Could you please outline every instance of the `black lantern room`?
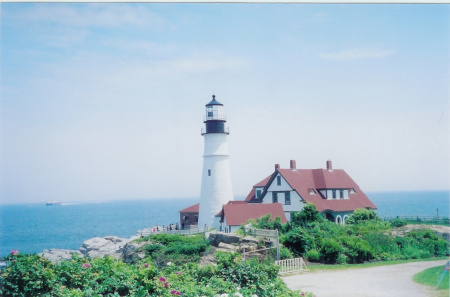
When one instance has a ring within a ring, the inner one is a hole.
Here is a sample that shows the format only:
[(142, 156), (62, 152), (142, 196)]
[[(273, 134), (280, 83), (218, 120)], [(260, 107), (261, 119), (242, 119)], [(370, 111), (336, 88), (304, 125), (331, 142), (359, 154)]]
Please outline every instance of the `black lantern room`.
[(206, 113), (204, 121), (206, 127), (206, 131), (202, 129), (202, 134), (217, 133), (224, 133), (229, 134), (228, 127), (225, 128), (226, 118), (223, 112), (223, 105), (215, 99), (216, 95), (212, 95), (212, 101), (205, 105), (206, 107)]

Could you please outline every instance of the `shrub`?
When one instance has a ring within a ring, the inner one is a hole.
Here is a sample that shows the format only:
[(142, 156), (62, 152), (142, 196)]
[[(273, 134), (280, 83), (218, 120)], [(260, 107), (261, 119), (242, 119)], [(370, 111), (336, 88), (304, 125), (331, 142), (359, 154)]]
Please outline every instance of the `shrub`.
[(320, 257), (320, 256), (319, 252), (315, 249), (312, 249), (308, 251), (305, 256), (307, 260), (311, 262), (315, 262), (319, 261)]
[(379, 221), (381, 220), (374, 210), (361, 208), (362, 209), (356, 209), (349, 217), (346, 223), (350, 225), (354, 224), (358, 224), (365, 221), (371, 221), (371, 220), (375, 221)]
[(317, 210), (314, 204), (308, 203), (307, 203), (300, 212), (295, 212), (291, 213), (290, 229), (297, 227), (307, 227), (313, 222), (321, 222), (324, 220), (320, 213)]
[(402, 227), (406, 225), (407, 224), (405, 220), (395, 219), (391, 221), (390, 222), (391, 226), (394, 227)]
[(336, 260), (343, 250), (342, 244), (333, 239), (327, 238), (322, 243), (320, 250), (320, 258), (322, 262), (333, 264), (331, 263), (336, 263)]
[(281, 239), (283, 245), (291, 250), (296, 256), (300, 256), (308, 250), (315, 247), (314, 237), (309, 234), (305, 229), (298, 227), (285, 234)]
[(346, 236), (341, 239), (343, 244), (345, 247), (345, 254), (348, 258), (347, 263), (361, 263), (369, 260), (373, 258), (373, 251), (367, 241), (355, 236)]

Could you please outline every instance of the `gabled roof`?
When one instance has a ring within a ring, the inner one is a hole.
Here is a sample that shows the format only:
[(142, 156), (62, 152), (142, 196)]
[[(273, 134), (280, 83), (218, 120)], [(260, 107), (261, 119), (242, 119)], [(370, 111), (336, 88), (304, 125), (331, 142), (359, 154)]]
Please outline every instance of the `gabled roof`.
[(255, 188), (258, 187), (264, 187), (270, 179), (272, 175), (270, 175), (264, 179), (253, 186), (253, 187), (250, 193), (249, 193), (244, 201), (248, 202), (254, 198), (256, 198), (255, 195)]
[[(268, 188), (271, 185), (278, 173), (282, 176), (291, 187), (295, 191), (307, 202), (313, 203), (319, 212), (328, 210), (336, 212), (345, 211), (352, 211), (359, 208), (369, 208), (376, 209), (376, 207), (362, 191), (359, 187), (344, 170), (340, 169), (326, 170), (328, 169), (276, 169), (273, 174), (268, 177), (262, 196), (263, 200), (265, 196)], [(321, 196), (318, 190), (325, 189), (353, 189), (357, 192), (349, 195), (349, 199), (344, 199), (328, 200)], [(254, 187), (245, 201), (251, 202), (261, 202), (261, 199), (255, 200)], [(318, 194), (311, 194), (311, 189), (315, 189)], [(251, 198), (249, 199), (250, 194)]]
[(245, 203), (237, 203), (227, 204), (223, 206), (222, 215), (222, 220), (225, 219), (226, 224), (229, 226), (239, 226), (244, 224), (251, 219), (257, 219), (262, 217), (268, 214), (270, 214), (271, 219), (275, 219), (276, 217), (280, 217), (282, 223), (286, 223), (287, 221), (286, 217), (283, 210), (282, 205), (278, 203), (262, 204), (250, 204), (243, 202)]
[(179, 211), (181, 213), (199, 213), (199, 204), (201, 203), (197, 203), (197, 204), (191, 206)]

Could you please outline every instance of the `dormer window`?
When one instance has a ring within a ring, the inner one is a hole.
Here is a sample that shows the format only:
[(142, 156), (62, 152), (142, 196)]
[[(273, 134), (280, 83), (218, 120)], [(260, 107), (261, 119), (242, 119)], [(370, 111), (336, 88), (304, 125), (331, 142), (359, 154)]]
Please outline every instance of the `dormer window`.
[(262, 193), (262, 190), (257, 190), (256, 193), (256, 198), (259, 199)]

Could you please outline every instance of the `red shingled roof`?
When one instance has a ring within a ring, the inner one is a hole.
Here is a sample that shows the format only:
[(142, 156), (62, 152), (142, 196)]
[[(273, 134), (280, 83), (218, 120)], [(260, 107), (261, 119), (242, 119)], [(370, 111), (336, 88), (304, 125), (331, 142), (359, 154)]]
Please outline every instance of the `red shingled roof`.
[(286, 223), (287, 221), (281, 204), (277, 203), (263, 204), (233, 203), (230, 203), (223, 206), (223, 214), (222, 219), (225, 219), (226, 224), (229, 226), (239, 226), (245, 224), (248, 220), (253, 219), (257, 219), (262, 217), (268, 214), (270, 214), (271, 219), (275, 219), (276, 217), (280, 217), (282, 223)]
[[(352, 211), (359, 208), (369, 208), (376, 209), (376, 207), (362, 191), (359, 187), (344, 170), (340, 169), (326, 170), (328, 169), (278, 169), (268, 178), (266, 184), (275, 178), (278, 172), (279, 172), (290, 186), (306, 201), (314, 204), (319, 212), (330, 210), (335, 212), (346, 211)], [(319, 189), (354, 189), (356, 193), (349, 194), (349, 199), (344, 199), (328, 200), (322, 197), (319, 193)], [(255, 199), (254, 187), (246, 199), (249, 202), (261, 202)], [(317, 194), (310, 195), (311, 189), (315, 189)], [(256, 185), (260, 186), (261, 182)]]
[(264, 187), (270, 179), (272, 175), (270, 175), (258, 183), (254, 185), (251, 191), (248, 195), (244, 201), (248, 202), (249, 201), (255, 196), (255, 188), (258, 187)]
[(198, 213), (199, 211), (199, 204), (201, 203), (197, 203), (197, 204), (191, 206), (179, 211), (181, 213)]

